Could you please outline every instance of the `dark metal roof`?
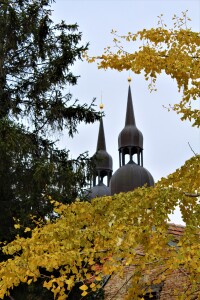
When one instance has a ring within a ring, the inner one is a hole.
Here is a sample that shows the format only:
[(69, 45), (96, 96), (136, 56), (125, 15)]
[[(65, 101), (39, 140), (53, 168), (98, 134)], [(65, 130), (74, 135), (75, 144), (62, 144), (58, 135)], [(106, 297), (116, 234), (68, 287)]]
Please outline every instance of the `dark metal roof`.
[(143, 149), (143, 136), (142, 134), (136, 126), (135, 118), (134, 113), (132, 100), (131, 89), (129, 85), (128, 94), (127, 105), (126, 116), (125, 125), (124, 129), (120, 132), (118, 139), (118, 145), (119, 149), (127, 147), (138, 147), (142, 149)]
[(88, 194), (88, 199), (90, 200), (96, 197), (109, 196), (111, 195), (110, 187), (108, 187), (103, 183), (102, 182), (92, 188), (91, 189)]
[(104, 130), (103, 121), (101, 118), (100, 122), (98, 138), (97, 144), (97, 148), (96, 152), (93, 157), (94, 159), (95, 165), (95, 169), (98, 170), (104, 170), (102, 169), (108, 170), (112, 170), (112, 165), (113, 165), (112, 161), (112, 157), (110, 156), (106, 150), (106, 146)]
[(101, 150), (102, 150), (106, 151), (106, 147), (105, 136), (104, 132), (103, 119), (101, 118), (100, 120), (99, 131), (97, 145), (96, 151)]
[(98, 170), (111, 170), (112, 172), (113, 168), (113, 164), (111, 155), (110, 155), (105, 151), (103, 150), (99, 150), (93, 157), (95, 165), (95, 169)]
[(132, 97), (130, 85), (129, 84), (128, 92), (127, 107), (126, 115), (125, 126), (131, 125), (132, 126), (136, 126), (135, 118), (134, 113), (132, 99)]
[(127, 164), (118, 169), (113, 175), (110, 182), (111, 194), (112, 195), (122, 192), (126, 192), (131, 191), (139, 187), (141, 187), (147, 184), (147, 186), (153, 186), (154, 184), (154, 180), (152, 176), (149, 171), (133, 162), (131, 162)]

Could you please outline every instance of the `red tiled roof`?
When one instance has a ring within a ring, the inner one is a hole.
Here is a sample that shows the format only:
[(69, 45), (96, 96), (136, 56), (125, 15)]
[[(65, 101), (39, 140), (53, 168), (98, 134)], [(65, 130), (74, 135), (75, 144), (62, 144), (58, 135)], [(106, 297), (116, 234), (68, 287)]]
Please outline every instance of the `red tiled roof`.
[[(184, 289), (186, 289), (185, 285), (189, 284), (188, 283), (188, 274), (181, 267), (176, 270), (172, 270), (172, 271), (166, 274), (162, 287), (160, 291), (159, 298), (161, 300), (175, 300), (177, 295), (184, 295)], [(124, 300), (128, 290), (131, 286), (131, 279), (133, 275), (135, 267), (131, 265), (129, 266), (124, 266), (124, 273), (123, 277), (118, 276), (117, 274), (111, 277), (104, 288), (105, 294), (105, 300)], [(180, 239), (184, 232), (186, 226), (174, 224), (169, 223), (168, 232), (170, 235), (174, 236), (175, 241)], [(150, 275), (152, 278), (156, 276), (157, 272), (163, 267), (161, 266), (155, 268), (151, 270), (151, 274)], [(193, 295), (191, 299), (196, 299), (197, 295), (199, 295), (199, 289), (197, 288)]]
[(172, 223), (169, 223), (168, 233), (173, 235), (178, 238), (183, 235), (185, 226), (181, 225), (177, 225)]

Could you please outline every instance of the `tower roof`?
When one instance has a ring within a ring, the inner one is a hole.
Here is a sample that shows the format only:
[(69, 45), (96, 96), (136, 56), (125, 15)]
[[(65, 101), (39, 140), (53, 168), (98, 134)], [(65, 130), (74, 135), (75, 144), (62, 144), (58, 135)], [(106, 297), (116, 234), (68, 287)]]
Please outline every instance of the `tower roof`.
[[(108, 195), (106, 196), (110, 195), (110, 189), (109, 184), (112, 173), (112, 157), (108, 154), (106, 150), (106, 146), (104, 130), (103, 122), (102, 118), (101, 118), (99, 126), (99, 132), (98, 136), (96, 152), (93, 156), (94, 167), (93, 174), (93, 186), (90, 190), (88, 194), (88, 199), (94, 199), (92, 198)], [(107, 186), (103, 183), (103, 179), (106, 175), (107, 177)], [(98, 176), (98, 183), (96, 186), (96, 179)]]
[(92, 188), (89, 192), (88, 195), (88, 199), (91, 200), (94, 198), (98, 197), (109, 196), (111, 195), (110, 189), (111, 188), (107, 186), (101, 182), (102, 183), (100, 183)]
[(118, 139), (118, 143), (119, 149), (127, 147), (134, 147), (138, 148), (143, 149), (143, 136), (142, 134), (136, 126), (136, 123), (134, 113), (132, 98), (130, 85), (128, 91), (127, 107), (126, 114), (125, 125), (124, 129), (120, 132)]
[(96, 151), (97, 151), (101, 150), (106, 151), (106, 147), (105, 136), (104, 132), (103, 119), (101, 118), (100, 120), (99, 131), (97, 144), (97, 148)]
[(138, 165), (133, 162), (130, 162), (117, 170), (112, 177), (110, 182), (111, 194), (112, 195), (122, 192), (126, 192), (131, 191), (146, 184), (148, 186), (153, 186), (154, 184), (154, 180), (152, 176), (148, 170)]
[[(120, 168), (115, 172), (110, 181), (111, 195), (114, 195), (115, 193), (126, 192), (133, 190), (146, 184), (148, 186), (153, 186), (154, 182), (153, 178), (149, 171), (143, 168), (143, 136), (137, 127), (135, 119), (132, 98), (130, 85), (128, 91), (127, 108), (126, 113), (125, 126), (119, 135), (118, 139)], [(125, 156), (129, 154), (129, 163), (125, 164), (126, 163)], [(133, 157), (136, 153), (137, 164), (134, 162)], [(128, 81), (131, 81), (130, 76)]]
[(125, 126), (136, 126), (135, 118), (134, 113), (132, 99), (132, 97), (130, 85), (129, 84), (128, 92), (127, 107), (126, 115)]
[(106, 150), (105, 134), (104, 133), (103, 119), (101, 117), (99, 128), (99, 132), (98, 136), (96, 152), (93, 157), (95, 160), (95, 169), (98, 170), (112, 170), (112, 158), (108, 153)]

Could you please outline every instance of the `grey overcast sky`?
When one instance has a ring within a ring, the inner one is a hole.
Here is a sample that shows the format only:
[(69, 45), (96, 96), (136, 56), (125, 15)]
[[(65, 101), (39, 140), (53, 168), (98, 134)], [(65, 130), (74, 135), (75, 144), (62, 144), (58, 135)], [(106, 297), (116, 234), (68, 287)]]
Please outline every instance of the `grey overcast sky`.
[[(130, 31), (135, 32), (144, 28), (156, 27), (158, 20), (157, 16), (162, 14), (166, 24), (172, 26), (172, 18), (174, 14), (181, 16), (182, 11), (188, 10), (188, 15), (192, 20), (189, 25), (193, 31), (200, 31), (200, 0), (109, 0), (58, 0), (52, 6), (52, 16), (55, 23), (64, 20), (68, 24), (77, 23), (83, 35), (82, 43), (90, 42), (89, 55), (101, 55), (104, 48), (112, 43), (113, 37), (110, 33), (113, 28), (121, 34), (125, 34)], [(144, 138), (144, 165), (151, 173), (156, 181), (161, 178), (171, 173), (184, 164), (185, 160), (189, 159), (193, 154), (188, 144), (188, 142), (196, 153), (200, 153), (200, 133), (197, 128), (193, 128), (189, 122), (182, 122), (174, 112), (169, 112), (162, 106), (175, 103), (182, 96), (177, 92), (176, 82), (164, 75), (160, 76), (157, 82), (157, 92), (149, 93), (148, 84), (142, 75), (130, 74), (132, 78), (131, 87), (137, 127), (142, 131)], [(89, 64), (85, 62), (76, 62), (73, 68), (74, 73), (81, 76), (76, 87), (66, 87), (66, 90), (72, 93), (74, 99), (79, 99), (81, 103), (90, 103), (95, 96), (97, 109), (101, 101), (101, 93), (105, 112), (104, 123), (107, 151), (113, 158), (113, 168), (115, 172), (119, 165), (118, 158), (118, 135), (124, 126), (128, 88), (127, 78), (129, 73), (112, 70), (98, 70), (96, 64)], [(95, 154), (99, 123), (89, 125), (79, 124), (78, 129), (79, 133), (71, 140), (65, 132), (61, 138), (60, 146), (70, 150), (73, 158), (86, 150), (91, 155)], [(200, 107), (198, 102), (197, 107)]]

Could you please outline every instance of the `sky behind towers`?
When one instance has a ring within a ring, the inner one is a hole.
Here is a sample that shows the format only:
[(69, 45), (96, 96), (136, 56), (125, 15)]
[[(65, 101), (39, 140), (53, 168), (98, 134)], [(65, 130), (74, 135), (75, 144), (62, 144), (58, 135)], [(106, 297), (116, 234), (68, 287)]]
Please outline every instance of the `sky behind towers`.
[[(64, 20), (68, 24), (77, 23), (83, 35), (82, 43), (90, 42), (89, 55), (101, 55), (105, 47), (112, 44), (113, 37), (110, 33), (113, 28), (121, 34), (125, 34), (130, 31), (135, 32), (144, 28), (148, 29), (157, 26), (158, 16), (162, 13), (166, 24), (172, 26), (172, 18), (174, 14), (181, 15), (182, 11), (188, 10), (188, 15), (192, 20), (189, 26), (195, 31), (200, 31), (200, 0), (195, 0), (72, 0), (58, 0), (52, 6), (52, 16), (55, 23)], [(176, 82), (162, 74), (157, 81), (157, 92), (149, 92), (147, 83), (142, 75), (130, 74), (132, 78), (131, 87), (134, 108), (137, 127), (144, 135), (144, 165), (151, 173), (156, 181), (174, 171), (193, 155), (188, 142), (196, 153), (200, 153), (200, 133), (198, 129), (191, 127), (190, 122), (182, 122), (174, 112), (169, 112), (163, 107), (176, 102), (182, 96), (177, 91)], [(112, 70), (98, 70), (96, 64), (89, 64), (85, 62), (76, 62), (73, 68), (74, 73), (81, 76), (78, 81), (78, 85), (73, 87), (66, 87), (66, 92), (70, 91), (74, 99), (78, 99), (83, 103), (91, 103), (92, 99), (96, 98), (97, 110), (101, 101), (101, 94), (105, 114), (104, 123), (107, 151), (113, 158), (113, 168), (114, 172), (119, 166), (118, 157), (118, 135), (124, 126), (128, 91), (127, 77), (130, 75), (127, 71), (120, 72)], [(97, 141), (99, 124), (89, 125), (79, 124), (78, 129), (79, 133), (72, 140), (65, 132), (61, 138), (60, 146), (70, 150), (73, 158), (87, 150), (91, 156), (95, 153)], [(171, 220), (180, 223), (179, 215)]]

